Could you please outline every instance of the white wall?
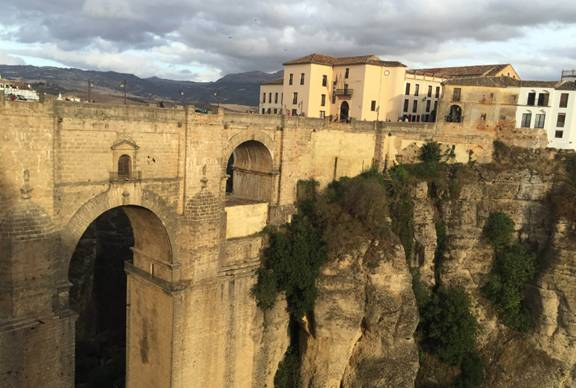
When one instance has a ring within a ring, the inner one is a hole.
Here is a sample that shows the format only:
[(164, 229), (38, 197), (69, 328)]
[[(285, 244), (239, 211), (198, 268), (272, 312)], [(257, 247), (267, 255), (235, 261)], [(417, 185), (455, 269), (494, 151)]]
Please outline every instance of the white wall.
[[(535, 128), (536, 115), (544, 113), (546, 116), (544, 128), (548, 137), (548, 146), (553, 148), (564, 149), (576, 149), (576, 91), (571, 91), (557, 90), (553, 88), (529, 87), (521, 87), (517, 104), (516, 121), (516, 127), (522, 127), (522, 117), (524, 113), (532, 113), (530, 128)], [(543, 107), (537, 106), (538, 96), (542, 93), (549, 93), (549, 97), (548, 106)], [(559, 108), (562, 93), (569, 93), (568, 104), (567, 108)], [(557, 119), (559, 113), (565, 113), (566, 117), (564, 127), (557, 127)], [(528, 95), (532, 92), (536, 92), (536, 101), (534, 106), (527, 105)], [(556, 137), (557, 131), (562, 131), (562, 137)]]

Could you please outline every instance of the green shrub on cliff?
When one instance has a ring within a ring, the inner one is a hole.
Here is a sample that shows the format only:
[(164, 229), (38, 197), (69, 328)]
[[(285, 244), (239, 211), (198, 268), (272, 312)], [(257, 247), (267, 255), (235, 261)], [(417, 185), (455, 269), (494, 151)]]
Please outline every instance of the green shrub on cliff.
[(484, 228), (484, 235), (494, 248), (494, 262), (486, 283), (482, 288), (483, 293), (496, 309), (499, 318), (506, 326), (519, 331), (527, 331), (532, 325), (532, 318), (527, 306), (525, 294), (528, 286), (536, 277), (537, 265), (537, 256), (525, 245), (519, 242), (513, 243), (514, 223), (505, 213), (491, 213)]
[(252, 291), (259, 306), (265, 309), (272, 307), (279, 291), (285, 291), (288, 304), (288, 310), (298, 318), (302, 317), (307, 312), (312, 310), (317, 293), (315, 281), (326, 255), (325, 246), (321, 238), (321, 234), (306, 215), (297, 214), (293, 218), (292, 222), (281, 229), (271, 232), (268, 246), (265, 250), (263, 268), (258, 271), (258, 280)]
[(483, 232), (484, 236), (496, 250), (510, 244), (512, 240), (514, 231), (514, 223), (508, 215), (502, 212), (492, 212), (489, 216), (484, 227)]
[(425, 350), (437, 356), (444, 362), (450, 365), (459, 366), (466, 355), (474, 352), (478, 326), (476, 319), (470, 310), (470, 304), (469, 297), (463, 289), (458, 287), (439, 287), (432, 295), (430, 301), (421, 308), (421, 327), (422, 343)]
[(530, 251), (527, 247), (519, 243), (503, 248), (496, 252), (495, 261), (487, 282), (482, 289), (484, 294), (491, 302), (495, 307), (502, 322), (507, 326), (519, 331), (526, 331), (532, 326), (532, 320), (525, 299), (525, 295), (526, 289), (529, 283), (534, 280), (536, 274), (537, 262), (536, 255)]
[(427, 142), (420, 148), (420, 152), (419, 159), (426, 163), (435, 163), (440, 162), (441, 156), (442, 158), (441, 148), (440, 144), (436, 142)]
[(473, 388), (480, 387), (484, 381), (485, 369), (485, 364), (483, 359), (476, 353), (470, 353), (463, 358), (461, 366), (460, 365), (461, 372), (454, 385), (457, 388)]

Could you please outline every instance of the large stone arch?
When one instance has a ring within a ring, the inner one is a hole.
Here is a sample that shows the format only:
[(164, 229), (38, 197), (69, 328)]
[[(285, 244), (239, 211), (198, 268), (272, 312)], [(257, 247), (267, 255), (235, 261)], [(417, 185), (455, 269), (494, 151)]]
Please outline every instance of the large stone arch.
[(126, 333), (125, 347), (126, 365), (126, 386), (150, 387), (169, 386), (170, 357), (171, 337), (165, 337), (167, 329), (172, 328), (173, 312), (173, 302), (170, 291), (174, 268), (178, 266), (173, 258), (174, 251), (175, 221), (166, 221), (176, 218), (176, 213), (170, 210), (159, 196), (149, 191), (143, 190), (136, 184), (122, 184), (96, 196), (82, 205), (64, 226), (61, 237), (62, 263), (59, 269), (60, 275), (68, 279), (68, 272), (75, 249), (83, 234), (91, 224), (102, 215), (113, 209), (122, 209), (130, 223), (133, 239), (132, 260), (124, 262), (123, 268), (126, 273), (125, 329)]
[[(109, 210), (120, 206), (135, 207), (146, 209), (157, 216), (158, 219), (166, 231), (168, 238), (173, 241), (172, 237), (174, 234), (176, 212), (170, 209), (162, 198), (150, 191), (146, 190), (142, 190), (136, 185), (119, 185), (105, 192), (101, 193), (84, 203), (63, 226), (61, 233), (61, 248), (62, 262), (63, 266), (61, 275), (66, 276), (70, 258), (71, 258), (76, 246), (82, 235), (91, 223), (99, 216)], [(136, 223), (142, 223), (142, 217), (138, 217), (139, 212), (133, 211), (127, 216)]]

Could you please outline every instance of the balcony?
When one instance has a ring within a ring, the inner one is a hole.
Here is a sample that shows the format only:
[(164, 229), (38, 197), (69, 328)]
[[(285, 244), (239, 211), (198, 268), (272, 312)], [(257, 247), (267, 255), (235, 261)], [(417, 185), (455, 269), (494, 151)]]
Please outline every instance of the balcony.
[(110, 172), (110, 182), (131, 182), (140, 181), (141, 179), (141, 171), (135, 171), (131, 172), (128, 174), (120, 173), (117, 171), (112, 171), (114, 172)]
[(335, 89), (334, 93), (336, 96), (345, 97), (351, 97), (353, 92), (353, 89), (349, 89), (345, 88), (343, 89)]

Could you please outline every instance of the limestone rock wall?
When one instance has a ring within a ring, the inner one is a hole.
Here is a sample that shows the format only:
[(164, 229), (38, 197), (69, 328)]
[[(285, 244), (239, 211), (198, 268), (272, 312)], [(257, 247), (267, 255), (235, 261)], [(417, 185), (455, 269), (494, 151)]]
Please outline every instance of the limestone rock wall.
[(301, 372), (303, 387), (413, 387), (418, 367), (418, 355), (414, 334), (418, 321), (417, 308), (411, 286), (411, 276), (401, 246), (397, 244), (385, 244), (374, 242), (358, 252), (333, 261), (324, 267), (318, 282), (319, 293), (314, 312), (315, 323), (313, 332), (307, 337)]
[[(548, 197), (558, 179), (554, 170), (559, 165), (546, 161), (546, 155), (536, 155), (534, 162), (504, 160), (492, 165), (481, 165), (474, 168), (474, 178), (463, 184), (458, 199), (443, 200), (440, 211), (447, 229), (447, 248), (440, 269), (442, 284), (463, 286), (471, 296), (474, 312), (481, 326), (479, 348), (487, 363), (487, 387), (574, 387), (576, 371), (575, 337), (576, 333), (576, 234), (572, 226), (563, 221), (556, 223)], [(530, 293), (532, 304), (542, 311), (534, 333), (522, 334), (511, 331), (498, 322), (496, 315), (489, 303), (481, 294), (480, 290), (493, 264), (493, 249), (482, 239), (482, 230), (489, 213), (502, 210), (515, 221), (517, 237), (547, 251), (548, 263)], [(421, 244), (418, 262), (423, 280), (430, 284), (430, 272), (436, 242), (431, 237), (434, 226), (432, 202), (423, 195), (425, 188), (417, 187), (414, 210), (416, 244)], [(433, 375), (432, 371), (422, 371), (424, 375)]]

